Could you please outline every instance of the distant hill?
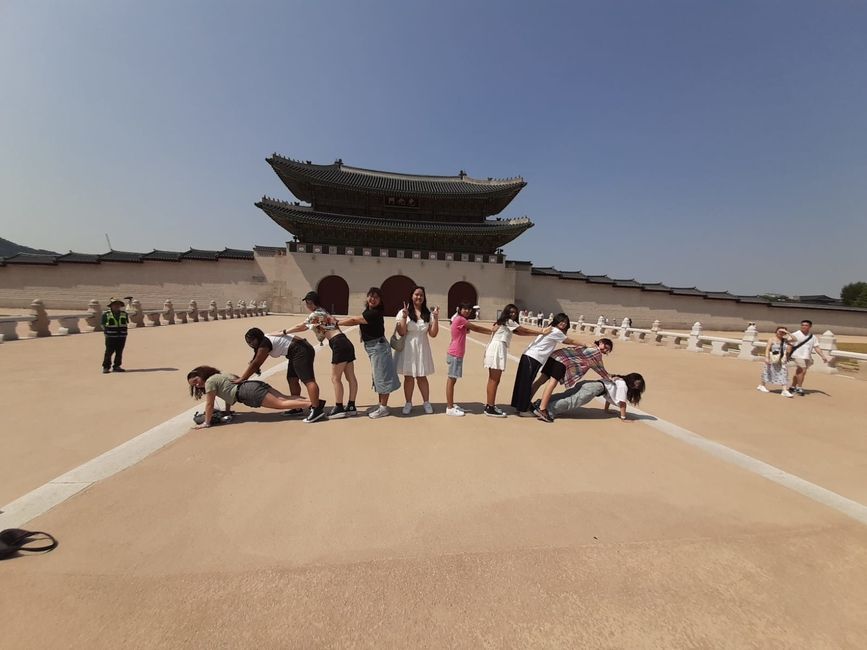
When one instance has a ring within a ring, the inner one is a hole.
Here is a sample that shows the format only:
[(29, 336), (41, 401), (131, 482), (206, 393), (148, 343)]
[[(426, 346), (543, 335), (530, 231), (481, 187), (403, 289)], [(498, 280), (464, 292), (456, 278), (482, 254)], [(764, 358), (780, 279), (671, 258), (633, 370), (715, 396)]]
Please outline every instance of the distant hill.
[(0, 257), (11, 257), (19, 253), (24, 253), (48, 255), (57, 255), (58, 253), (49, 250), (37, 249), (18, 244), (0, 237)]

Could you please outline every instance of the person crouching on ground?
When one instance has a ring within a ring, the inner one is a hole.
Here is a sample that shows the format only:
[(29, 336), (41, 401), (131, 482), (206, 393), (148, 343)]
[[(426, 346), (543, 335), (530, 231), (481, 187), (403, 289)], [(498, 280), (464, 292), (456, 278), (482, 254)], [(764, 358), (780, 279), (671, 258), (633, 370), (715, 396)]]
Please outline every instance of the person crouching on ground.
[(187, 378), (191, 396), (198, 400), (204, 395), (206, 400), (204, 424), (196, 426), (197, 429), (210, 427), (215, 405), (215, 398), (219, 397), (225, 404), (225, 415), (231, 414), (231, 406), (237, 402), (253, 408), (288, 409), (302, 409), (310, 406), (309, 400), (298, 397), (291, 397), (284, 395), (266, 383), (258, 380), (237, 382), (238, 376), (221, 373), (218, 369), (208, 366), (198, 366), (188, 373)]
[(457, 380), (462, 377), (462, 367), (465, 354), (467, 334), (468, 330), (482, 333), (491, 334), (493, 329), (470, 321), (469, 317), (473, 311), (473, 306), (469, 303), (460, 303), (456, 314), (452, 317), (450, 327), (451, 339), (446, 358), (447, 366), (446, 396), (447, 404), (446, 415), (453, 416), (465, 416), (465, 411), (454, 403), (454, 390)]
[(604, 367), (603, 356), (609, 354), (613, 349), (613, 341), (607, 338), (603, 338), (594, 342), (594, 346), (590, 347), (581, 345), (562, 348), (552, 352), (541, 371), (539, 379), (535, 382), (532, 389), (534, 394), (542, 384), (546, 383), (539, 407), (534, 410), (534, 414), (541, 420), (547, 422), (553, 421), (547, 410), (549, 400), (558, 383), (562, 383), (567, 389), (572, 387), (581, 380), (588, 370), (593, 369), (604, 381), (610, 381), (610, 377)]
[[(288, 361), (286, 378), (293, 398), (300, 395), (300, 381), (305, 385), (311, 405), (307, 418), (303, 421), (309, 423), (316, 422), (324, 417), (325, 402), (319, 398), (319, 388), (315, 379), (314, 368), (315, 350), (309, 342), (302, 338), (296, 337), (284, 330), (266, 335), (260, 328), (250, 328), (245, 335), (245, 343), (254, 350), (254, 355), (247, 368), (234, 383), (240, 383), (249, 379), (254, 373), (259, 374), (261, 365), (269, 356), (277, 358), (286, 357)], [(302, 412), (299, 406), (287, 411), (285, 415), (296, 415)]]
[[(627, 403), (637, 407), (640, 402), (642, 395), (646, 388), (646, 383), (642, 375), (638, 373), (630, 373), (625, 375), (611, 375), (612, 381), (606, 382), (599, 380), (586, 380), (578, 382), (574, 387), (564, 392), (553, 395), (549, 401), (547, 410), (552, 419), (575, 414), (583, 406), (588, 403), (595, 397), (605, 396), (606, 400), (604, 409), (607, 414), (611, 405), (617, 406), (619, 410), (619, 417), (621, 421), (627, 421)], [(540, 400), (533, 404), (538, 409)]]
[(790, 338), (787, 330), (783, 327), (776, 327), (775, 336), (768, 340), (765, 351), (761, 382), (756, 388), (759, 392), (770, 393), (767, 384), (778, 385), (782, 386), (781, 396), (789, 398), (793, 397), (793, 393), (788, 390), (788, 373), (787, 364), (792, 347), (789, 342)]
[(122, 367), (122, 359), (128, 332), (128, 314), (123, 309), (125, 305), (124, 301), (112, 296), (109, 302), (109, 309), (102, 314), (101, 325), (104, 332), (105, 344), (105, 351), (102, 366), (102, 373), (107, 374), (112, 366), (112, 354), (114, 357), (113, 368), (114, 372), (126, 372)]

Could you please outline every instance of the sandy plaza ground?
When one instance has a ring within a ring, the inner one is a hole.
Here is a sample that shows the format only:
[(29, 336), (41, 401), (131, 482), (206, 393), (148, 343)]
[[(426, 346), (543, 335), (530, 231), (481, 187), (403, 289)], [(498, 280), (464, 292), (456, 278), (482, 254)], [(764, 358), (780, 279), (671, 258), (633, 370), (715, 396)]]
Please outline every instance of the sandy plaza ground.
[[(623, 423), (592, 402), (580, 416), (544, 423), (533, 419), (484, 417), (483, 335), (472, 334), (455, 400), (472, 413), (461, 419), (444, 415), (446, 326), (432, 343), (438, 373), (430, 379), (435, 415), (423, 415), (417, 393), (411, 416), (400, 416), (402, 390), (391, 398), (393, 417), (370, 421), (362, 412), (375, 401), (370, 385), (370, 366), (355, 329), (347, 333), (356, 346), (360, 417), (309, 424), (273, 412), (242, 407), (234, 423), (190, 431), (193, 408), (184, 377), (195, 365), (206, 364), (240, 374), (252, 354), (242, 337), (249, 326), (271, 331), (299, 323), (300, 316), (271, 316), (130, 330), (122, 374), (100, 374), (104, 337), (94, 333), (0, 344), (0, 388), (4, 393), (0, 462), (0, 526), (51, 531), (61, 542), (55, 552), (0, 561), (0, 648), (302, 648), (325, 647), (430, 648), (866, 648), (867, 636), (867, 441), (863, 420), (867, 381), (810, 372), (806, 396), (788, 399), (756, 392), (761, 364), (618, 340), (605, 365), (613, 372), (641, 372), (649, 384), (639, 412)], [(317, 346), (316, 369), (323, 396), (331, 407), (330, 350)], [(268, 360), (267, 382), (288, 393), (282, 360)], [(498, 404), (508, 405), (517, 363), (512, 359), (499, 389)], [(515, 337), (510, 354), (518, 357), (529, 339)]]

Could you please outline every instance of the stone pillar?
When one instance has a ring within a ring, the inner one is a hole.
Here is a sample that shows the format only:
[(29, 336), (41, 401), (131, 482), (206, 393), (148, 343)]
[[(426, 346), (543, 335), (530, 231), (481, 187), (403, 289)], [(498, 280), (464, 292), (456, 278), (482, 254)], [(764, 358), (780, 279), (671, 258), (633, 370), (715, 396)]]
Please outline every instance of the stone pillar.
[(145, 327), (145, 320), (144, 313), (139, 300), (136, 299), (131, 302), (131, 307), (132, 311), (128, 314), (128, 321), (136, 326), (134, 327)]
[(235, 318), (235, 312), (234, 307), (231, 301), (226, 301), (225, 310), (226, 318)]
[(661, 326), (659, 319), (655, 319), (652, 324), (651, 329), (652, 333), (650, 339), (653, 343), (658, 344), (662, 344), (662, 336), (659, 334)]
[(30, 306), (32, 316), (34, 316), (34, 320), (30, 322), (30, 329), (34, 332), (37, 337), (44, 337), (51, 336), (49, 328), (50, 320), (45, 309), (42, 299), (34, 299)]
[(760, 360), (760, 358), (754, 354), (755, 343), (758, 335), (757, 330), (754, 323), (750, 323), (744, 332), (741, 341), (737, 358), (744, 360)]
[(87, 324), (92, 328), (92, 331), (102, 331), (101, 319), (102, 311), (100, 304), (96, 299), (89, 300), (86, 320)]
[(263, 300), (260, 304), (260, 309), (262, 310), (261, 315), (268, 315), (269, 307), (268, 302)]
[(604, 332), (605, 319), (604, 316), (599, 316), (594, 330), (594, 334), (598, 336)]
[(248, 317), (249, 315), (247, 311), (246, 304), (245, 300), (239, 300), (237, 304), (237, 312), (239, 317)]
[(173, 307), (173, 303), (171, 299), (167, 299), (164, 303), (163, 311), (162, 315), (166, 320), (168, 325), (175, 324), (175, 312)]
[(629, 325), (629, 321), (628, 317), (624, 317), (622, 320), (619, 335), (619, 340), (628, 340), (629, 336), (628, 331)]
[(831, 352), (837, 350), (836, 337), (830, 330), (826, 330), (819, 338), (819, 347), (828, 359), (828, 364), (820, 360), (815, 369), (820, 372), (827, 374), (836, 374), (840, 371), (836, 368), (837, 363), (837, 358), (832, 356)]
[(212, 320), (218, 320), (218, 309), (215, 300), (210, 301), (208, 311)]
[(694, 352), (701, 352), (701, 348), (699, 338), (702, 333), (702, 327), (700, 322), (695, 322), (689, 335), (686, 350)]
[(189, 313), (190, 319), (194, 322), (199, 322), (199, 312), (196, 300), (191, 300), (189, 303)]

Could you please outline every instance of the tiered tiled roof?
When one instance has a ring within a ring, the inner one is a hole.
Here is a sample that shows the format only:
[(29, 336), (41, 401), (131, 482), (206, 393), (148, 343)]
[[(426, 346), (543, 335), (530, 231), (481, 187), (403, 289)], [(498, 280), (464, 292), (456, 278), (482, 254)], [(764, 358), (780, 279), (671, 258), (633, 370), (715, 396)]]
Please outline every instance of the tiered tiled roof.
[(463, 172), (456, 176), (417, 175), (397, 173), (347, 166), (339, 160), (332, 164), (320, 165), (284, 157), (275, 153), (267, 161), (297, 197), (306, 201), (312, 200), (294, 191), (297, 183), (356, 189), (378, 192), (433, 196), (478, 195), (491, 195), (518, 191), (527, 184), (521, 177), (501, 179), (474, 179)]
[(264, 197), (256, 205), (282, 227), (296, 236), (300, 242), (361, 246), (380, 246), (424, 250), (442, 250), (458, 252), (492, 253), (518, 236), (533, 225), (528, 218), (486, 220), (481, 222), (444, 224), (439, 222), (417, 221), (361, 217), (315, 211), (310, 207)]
[[(178, 262), (185, 260), (216, 261), (220, 259), (254, 260), (254, 251), (250, 250), (226, 248), (221, 251), (209, 251), (190, 248), (185, 252), (154, 250), (149, 253), (144, 253), (113, 250), (103, 254), (91, 254), (79, 253), (71, 251), (66, 254), (53, 254), (49, 255), (22, 253), (6, 258), (0, 258), (0, 266), (20, 264), (53, 265), (60, 263), (89, 263), (112, 262), (141, 263), (147, 261), (161, 261)], [(285, 251), (285, 246), (274, 250)]]
[(81, 263), (87, 263), (94, 264), (99, 263), (99, 255), (95, 254), (87, 254), (70, 251), (68, 254), (61, 255), (56, 258), (58, 262)]

